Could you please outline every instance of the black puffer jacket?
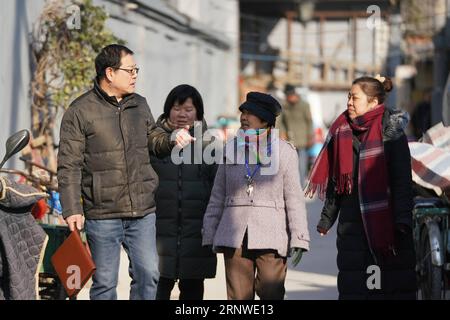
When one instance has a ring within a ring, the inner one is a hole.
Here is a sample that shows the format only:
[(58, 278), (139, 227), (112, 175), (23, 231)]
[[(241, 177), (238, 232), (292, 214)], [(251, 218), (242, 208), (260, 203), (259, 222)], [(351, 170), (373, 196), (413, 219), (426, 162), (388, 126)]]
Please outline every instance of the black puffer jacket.
[[(333, 182), (328, 184), (327, 197), (318, 226), (328, 231), (339, 216), (337, 235), (337, 247), (338, 251), (337, 262), (339, 271), (338, 278), (339, 299), (416, 299), (415, 253), (411, 229), (404, 233), (396, 229), (396, 242), (397, 256), (377, 262), (381, 270), (381, 290), (369, 290), (367, 286), (367, 280), (373, 273), (367, 271), (368, 266), (376, 264), (374, 259), (369, 249), (367, 238), (364, 230), (359, 203), (357, 178), (359, 140), (353, 136), (354, 168), (354, 189), (351, 195), (345, 196), (336, 196)], [(413, 202), (410, 154), (406, 137), (401, 126), (401, 114), (386, 110), (383, 119), (383, 137), (388, 169), (395, 223), (412, 227), (412, 216)]]
[[(204, 215), (209, 199), (217, 168), (216, 165), (198, 164), (185, 164), (175, 165), (169, 157), (162, 159), (151, 156), (151, 163), (159, 177), (160, 183), (156, 195), (156, 232), (157, 247), (159, 256), (159, 269), (161, 277), (176, 279), (193, 279), (214, 278), (216, 271), (216, 257), (210, 248), (202, 247), (202, 240), (201, 231)], [(162, 116), (157, 120), (157, 125), (169, 132), (172, 131)], [(203, 121), (203, 131), (206, 130), (206, 123)], [(191, 130), (191, 135), (195, 134)], [(200, 137), (196, 137), (198, 142)]]
[(115, 97), (109, 97), (95, 81), (94, 88), (74, 101), (64, 115), (61, 126), (60, 145), (58, 157), (58, 178), (64, 217), (84, 213), (87, 219), (104, 219), (141, 217), (155, 210), (154, 193), (158, 185), (158, 178), (151, 165), (149, 152), (164, 154), (170, 153), (171, 148), (170, 137), (165, 131), (157, 128), (145, 98), (137, 94), (131, 94), (118, 103)]

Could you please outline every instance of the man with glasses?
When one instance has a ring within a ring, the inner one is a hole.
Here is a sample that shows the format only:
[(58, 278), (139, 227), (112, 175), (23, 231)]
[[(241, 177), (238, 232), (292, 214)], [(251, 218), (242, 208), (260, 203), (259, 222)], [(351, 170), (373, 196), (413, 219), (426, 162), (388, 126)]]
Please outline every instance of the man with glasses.
[(145, 98), (135, 93), (135, 88), (138, 72), (132, 51), (124, 46), (113, 44), (102, 49), (95, 60), (96, 73), (93, 88), (75, 100), (65, 113), (61, 125), (60, 142), (58, 158), (58, 178), (64, 217), (71, 230), (82, 229), (86, 217), (85, 228), (89, 245), (96, 268), (89, 298), (106, 300), (117, 299), (116, 289), (118, 281), (120, 251), (122, 245), (129, 257), (131, 282), (130, 299), (154, 299), (159, 277), (155, 235), (155, 205), (154, 194), (158, 184), (158, 178), (150, 163), (150, 153), (163, 157), (169, 154), (175, 143), (182, 148), (191, 142), (192, 138), (186, 129), (177, 130), (175, 142), (171, 141), (169, 134), (157, 127)]

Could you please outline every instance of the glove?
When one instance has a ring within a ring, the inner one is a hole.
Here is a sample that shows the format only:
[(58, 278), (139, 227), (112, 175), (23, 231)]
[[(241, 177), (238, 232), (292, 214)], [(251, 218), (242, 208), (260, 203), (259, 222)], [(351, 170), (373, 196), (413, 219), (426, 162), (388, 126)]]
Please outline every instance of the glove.
[(303, 249), (299, 248), (292, 248), (291, 250), (292, 262), (292, 266), (295, 267), (297, 266), (301, 259), (303, 254)]

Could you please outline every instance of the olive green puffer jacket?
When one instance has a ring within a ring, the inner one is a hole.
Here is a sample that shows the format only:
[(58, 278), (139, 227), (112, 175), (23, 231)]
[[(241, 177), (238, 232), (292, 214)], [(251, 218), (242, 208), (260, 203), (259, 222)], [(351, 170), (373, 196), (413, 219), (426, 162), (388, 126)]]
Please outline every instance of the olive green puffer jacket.
[(158, 178), (151, 165), (149, 151), (160, 156), (170, 154), (172, 147), (169, 134), (157, 127), (145, 98), (135, 93), (129, 95), (119, 102), (113, 97), (108, 96), (95, 80), (93, 88), (74, 101), (65, 113), (61, 125), (60, 143), (58, 157), (58, 181), (64, 218), (77, 214), (85, 214), (86, 219), (138, 218), (155, 211), (154, 193), (158, 185)]

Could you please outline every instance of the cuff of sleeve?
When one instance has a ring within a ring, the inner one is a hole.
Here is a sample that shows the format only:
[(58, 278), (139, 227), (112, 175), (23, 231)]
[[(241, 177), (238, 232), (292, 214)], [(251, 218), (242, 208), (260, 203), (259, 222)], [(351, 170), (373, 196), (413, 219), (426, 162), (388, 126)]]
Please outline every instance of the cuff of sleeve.
[(290, 247), (293, 248), (300, 248), (304, 250), (305, 251), (309, 251), (309, 241), (304, 239), (294, 238), (292, 239), (291, 240)]
[(82, 209), (80, 209), (80, 210), (67, 212), (63, 212), (63, 218), (66, 219), (71, 216), (74, 215), (75, 215), (79, 214), (84, 215)]
[(212, 238), (208, 237), (203, 237), (202, 244), (202, 246), (206, 246), (213, 245), (213, 241)]
[(319, 227), (328, 231), (331, 227), (332, 226), (329, 220), (321, 218), (317, 225), (317, 227)]
[(213, 245), (213, 235), (206, 233), (204, 228), (201, 229), (202, 239), (202, 246)]

